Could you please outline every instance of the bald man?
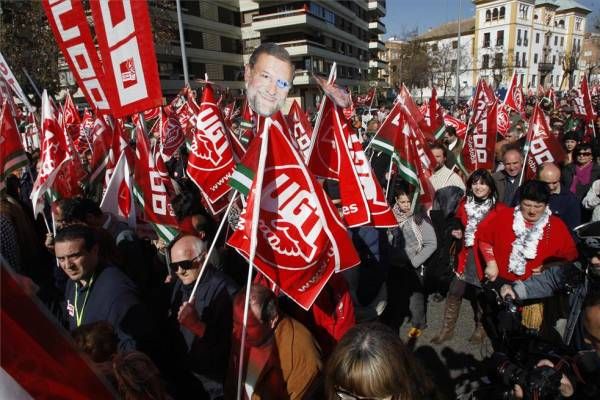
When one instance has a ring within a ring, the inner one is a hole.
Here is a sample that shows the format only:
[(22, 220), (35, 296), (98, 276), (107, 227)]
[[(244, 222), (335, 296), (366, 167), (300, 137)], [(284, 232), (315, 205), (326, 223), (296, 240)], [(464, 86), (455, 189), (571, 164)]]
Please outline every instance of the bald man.
[[(202, 270), (202, 266), (207, 254), (207, 243), (196, 236), (183, 236), (173, 244), (170, 251), (171, 259), (170, 269), (178, 278), (172, 291), (169, 319), (176, 364), (179, 368), (183, 368), (201, 383), (209, 398), (215, 399), (223, 396), (223, 385), (227, 369), (230, 346), (230, 333), (232, 329), (232, 297), (236, 288), (225, 275), (209, 264)], [(194, 285), (200, 279), (194, 298), (190, 298)]]
[(543, 182), (546, 183), (551, 193), (549, 204), (552, 213), (562, 219), (571, 231), (581, 223), (581, 218), (580, 205), (575, 195), (560, 183), (561, 177), (561, 170), (554, 163), (543, 163), (538, 169), (538, 179)]

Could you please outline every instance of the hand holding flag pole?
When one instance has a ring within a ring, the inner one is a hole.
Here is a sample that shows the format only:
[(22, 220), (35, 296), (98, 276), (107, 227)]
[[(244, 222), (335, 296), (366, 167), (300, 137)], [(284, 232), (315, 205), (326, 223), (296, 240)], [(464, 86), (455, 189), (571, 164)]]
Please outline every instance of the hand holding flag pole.
[[(313, 132), (318, 132), (320, 126), (325, 104), (324, 98), (322, 98), (319, 107), (315, 124), (313, 128)], [(337, 64), (338, 63), (334, 62), (331, 69), (327, 82), (328, 84), (332, 84), (335, 81), (337, 72), (336, 73)], [(311, 138), (311, 142), (307, 153), (306, 160), (310, 160), (311, 155), (314, 147), (317, 135), (313, 134)], [(323, 94), (324, 97), (327, 94)]]

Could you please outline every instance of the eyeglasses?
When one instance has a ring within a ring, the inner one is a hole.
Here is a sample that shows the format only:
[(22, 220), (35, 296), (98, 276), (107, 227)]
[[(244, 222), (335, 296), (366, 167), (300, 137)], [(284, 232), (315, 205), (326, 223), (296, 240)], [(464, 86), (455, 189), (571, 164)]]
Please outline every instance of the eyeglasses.
[(576, 155), (578, 156), (591, 156), (592, 154), (592, 152), (581, 152)]
[(336, 386), (335, 389), (337, 398), (340, 400), (394, 400), (397, 398), (394, 396), (390, 396), (383, 398), (378, 398), (364, 397), (358, 396), (352, 393), (345, 390), (338, 386)]
[(184, 260), (177, 262), (172, 262), (170, 263), (170, 267), (173, 272), (177, 272), (180, 268), (183, 270), (189, 270), (194, 268), (194, 263), (205, 256), (205, 253), (203, 253), (190, 260)]

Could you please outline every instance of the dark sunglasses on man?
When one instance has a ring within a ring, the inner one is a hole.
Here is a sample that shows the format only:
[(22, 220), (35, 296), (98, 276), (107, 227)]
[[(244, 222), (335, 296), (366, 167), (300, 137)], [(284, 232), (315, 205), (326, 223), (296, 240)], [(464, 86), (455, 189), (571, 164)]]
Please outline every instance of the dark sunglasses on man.
[(180, 267), (183, 270), (189, 270), (198, 267), (200, 263), (204, 260), (206, 253), (201, 253), (201, 254), (197, 256), (190, 260), (184, 260), (176, 262), (172, 262), (170, 263), (170, 267), (173, 272), (177, 272)]

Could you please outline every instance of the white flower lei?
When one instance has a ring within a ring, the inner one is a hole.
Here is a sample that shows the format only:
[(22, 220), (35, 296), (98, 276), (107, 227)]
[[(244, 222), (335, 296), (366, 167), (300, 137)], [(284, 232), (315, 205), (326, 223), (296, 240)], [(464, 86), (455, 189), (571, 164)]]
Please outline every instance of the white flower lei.
[(465, 209), (467, 216), (467, 222), (464, 233), (465, 247), (472, 247), (474, 243), (474, 236), (477, 230), (478, 225), (485, 216), (487, 215), (493, 204), (493, 198), (489, 198), (483, 202), (477, 203), (472, 197), (468, 197), (465, 205)]
[(538, 244), (542, 237), (546, 226), (552, 213), (547, 205), (542, 216), (532, 227), (528, 229), (523, 216), (519, 207), (515, 207), (513, 225), (512, 227), (515, 234), (515, 238), (509, 260), (508, 271), (518, 275), (525, 275), (526, 261), (536, 258)]

